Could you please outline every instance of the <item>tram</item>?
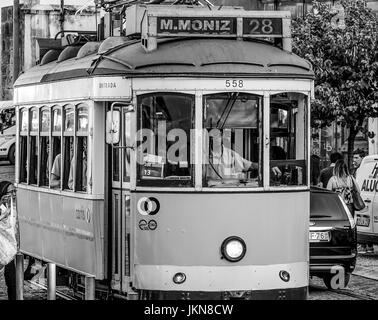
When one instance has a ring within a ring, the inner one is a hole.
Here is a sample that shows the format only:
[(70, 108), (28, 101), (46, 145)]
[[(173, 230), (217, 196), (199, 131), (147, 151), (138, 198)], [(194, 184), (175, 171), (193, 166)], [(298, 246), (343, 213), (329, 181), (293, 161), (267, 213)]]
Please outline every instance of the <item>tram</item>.
[(310, 100), (314, 93), (314, 75), (311, 65), (291, 52), (290, 12), (247, 11), (233, 7), (196, 7), (184, 5), (153, 5), (135, 4), (126, 9), (126, 36), (112, 37), (78, 46), (66, 46), (63, 51), (50, 50), (39, 64), (20, 76), (14, 85), (14, 102), (17, 112), (16, 188), (20, 233), (20, 249), (23, 255), (66, 271), (76, 288), (85, 288), (85, 297), (120, 297), (134, 299), (306, 299), (309, 279), (309, 128)]

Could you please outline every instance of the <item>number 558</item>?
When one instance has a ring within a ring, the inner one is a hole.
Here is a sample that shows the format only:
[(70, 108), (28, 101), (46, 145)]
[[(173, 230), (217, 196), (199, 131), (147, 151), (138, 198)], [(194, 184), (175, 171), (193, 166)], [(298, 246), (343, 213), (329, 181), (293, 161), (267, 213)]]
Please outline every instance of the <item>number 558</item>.
[(235, 87), (242, 88), (244, 84), (243, 85), (243, 80), (234, 80), (236, 79), (232, 80), (228, 79), (225, 81), (225, 85), (228, 89), (230, 87), (237, 88)]

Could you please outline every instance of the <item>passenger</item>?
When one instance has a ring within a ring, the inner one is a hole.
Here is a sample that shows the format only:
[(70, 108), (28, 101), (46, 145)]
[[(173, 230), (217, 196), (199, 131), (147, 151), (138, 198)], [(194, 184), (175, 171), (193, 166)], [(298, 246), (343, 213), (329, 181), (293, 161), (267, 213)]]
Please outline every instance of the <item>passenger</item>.
[(340, 159), (335, 164), (333, 171), (333, 176), (329, 180), (327, 185), (327, 189), (337, 192), (341, 196), (345, 203), (348, 207), (354, 219), (355, 214), (355, 210), (353, 204), (352, 190), (353, 190), (355, 185), (360, 194), (360, 190), (353, 176), (349, 172), (348, 168), (344, 160)]
[[(61, 155), (59, 152), (55, 158), (53, 164), (50, 177), (50, 186), (53, 188), (59, 188), (61, 184)], [(73, 169), (72, 171), (73, 165), (73, 159), (72, 159), (70, 167), (69, 175), (68, 186), (72, 191), (73, 188)]]
[(333, 170), (335, 166), (335, 164), (338, 160), (343, 159), (343, 157), (340, 153), (336, 152), (330, 155), (330, 159), (331, 163), (330, 166), (325, 168), (321, 170), (319, 177), (319, 186), (324, 188), (328, 188), (327, 187), (328, 182), (333, 175)]
[(61, 178), (61, 155), (59, 152), (55, 158), (53, 164), (50, 177), (50, 187), (55, 188), (59, 188), (61, 183), (60, 184)]
[[(81, 187), (77, 189), (79, 189), (81, 191), (86, 191), (87, 183), (87, 174), (86, 176), (87, 168), (87, 161), (86, 154), (87, 153), (83, 154), (82, 169), (82, 174)], [(73, 158), (72, 160), (69, 173), (69, 178), (68, 185), (69, 189), (73, 190)]]

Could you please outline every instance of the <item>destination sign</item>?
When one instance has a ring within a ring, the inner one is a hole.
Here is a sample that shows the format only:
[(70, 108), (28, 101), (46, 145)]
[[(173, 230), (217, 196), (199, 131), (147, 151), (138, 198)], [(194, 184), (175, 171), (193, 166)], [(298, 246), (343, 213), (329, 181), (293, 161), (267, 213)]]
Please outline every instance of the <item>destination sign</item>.
[(277, 36), (282, 36), (282, 18), (243, 18), (243, 35), (254, 35)]
[(162, 33), (181, 34), (179, 33), (202, 34), (229, 35), (236, 35), (236, 31), (237, 19), (228, 17), (157, 17), (157, 32)]

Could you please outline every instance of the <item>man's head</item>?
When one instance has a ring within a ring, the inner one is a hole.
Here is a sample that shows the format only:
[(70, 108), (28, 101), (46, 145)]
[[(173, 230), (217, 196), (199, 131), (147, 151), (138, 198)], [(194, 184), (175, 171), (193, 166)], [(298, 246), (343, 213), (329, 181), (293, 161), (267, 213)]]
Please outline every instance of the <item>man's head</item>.
[(335, 163), (339, 160), (343, 159), (343, 157), (340, 153), (336, 152), (334, 154), (333, 152), (330, 156), (330, 159), (331, 163)]
[(362, 150), (358, 149), (353, 152), (353, 166), (356, 168), (358, 168), (360, 165), (362, 161), (365, 156), (365, 152)]

